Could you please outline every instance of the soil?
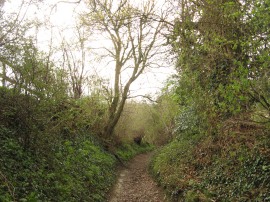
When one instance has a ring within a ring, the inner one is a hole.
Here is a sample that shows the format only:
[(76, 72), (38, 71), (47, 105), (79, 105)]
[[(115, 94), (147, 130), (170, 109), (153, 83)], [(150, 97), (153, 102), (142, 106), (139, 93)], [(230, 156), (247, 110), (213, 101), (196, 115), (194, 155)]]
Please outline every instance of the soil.
[(148, 172), (148, 165), (152, 154), (148, 153), (146, 154), (141, 154), (137, 156), (126, 165), (125, 167), (120, 169), (118, 179), (111, 193), (108, 201), (111, 202), (165, 202), (165, 196), (162, 189), (155, 183), (151, 177)]

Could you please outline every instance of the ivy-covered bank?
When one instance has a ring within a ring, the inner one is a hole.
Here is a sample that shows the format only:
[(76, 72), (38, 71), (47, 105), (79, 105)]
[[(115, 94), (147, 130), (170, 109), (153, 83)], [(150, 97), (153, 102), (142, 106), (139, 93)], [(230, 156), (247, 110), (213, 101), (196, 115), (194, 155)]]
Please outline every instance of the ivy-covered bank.
[[(103, 201), (106, 193), (114, 181), (115, 175), (114, 173), (116, 161), (111, 154), (105, 152), (91, 141), (79, 141), (73, 142), (69, 141), (65, 141), (60, 145), (54, 148), (55, 150), (53, 156), (50, 156), (50, 160), (40, 156), (24, 150), (18, 142), (10, 137), (1, 138), (1, 150), (0, 154), (1, 168), (0, 200), (3, 201), (86, 201)], [(1, 132), (5, 132), (6, 135), (13, 132), (1, 127)]]
[(258, 133), (241, 135), (237, 134), (230, 134), (223, 136), (217, 136), (207, 137), (194, 135), (190, 136), (187, 135), (173, 141), (158, 151), (152, 160), (151, 169), (153, 175), (159, 183), (166, 191), (169, 197), (174, 201), (266, 201), (270, 201), (270, 158), (269, 160), (270, 152), (270, 134), (265, 131), (258, 131)]

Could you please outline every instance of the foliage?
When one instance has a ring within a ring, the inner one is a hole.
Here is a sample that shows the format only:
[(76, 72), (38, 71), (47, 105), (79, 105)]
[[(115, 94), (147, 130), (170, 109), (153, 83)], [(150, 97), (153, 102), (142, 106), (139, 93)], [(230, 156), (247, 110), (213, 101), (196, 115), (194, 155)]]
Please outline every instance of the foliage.
[(134, 137), (141, 137), (145, 136), (145, 130), (148, 125), (150, 107), (149, 105), (145, 103), (141, 103), (133, 101), (129, 101), (131, 102), (127, 102), (123, 110), (123, 112), (116, 127), (115, 132), (116, 135), (120, 140), (132, 142)]
[(152, 104), (150, 112), (151, 118), (149, 121), (149, 125), (146, 130), (147, 138), (148, 140), (153, 142), (157, 145), (162, 145), (168, 143), (172, 138), (175, 126), (175, 118), (179, 112), (179, 110), (176, 99), (173, 92), (170, 88), (170, 84), (168, 83), (166, 87), (161, 91), (163, 91), (159, 97), (158, 96), (157, 103)]
[(155, 103), (148, 103), (132, 101), (127, 103), (123, 111), (123, 113), (115, 130), (116, 136), (120, 139), (126, 141), (132, 141), (136, 137), (142, 137), (144, 142), (147, 142), (156, 145), (161, 145), (167, 143), (171, 139), (172, 135), (174, 129), (175, 117), (178, 112), (178, 108), (177, 103), (172, 93), (164, 88), (164, 94), (160, 95)]
[(103, 150), (95, 134), (99, 132), (99, 123), (104, 110), (104, 106), (93, 98), (85, 98), (78, 101), (61, 96), (53, 97), (38, 98), (32, 95), (19, 93), (16, 89), (11, 89), (0, 87), (0, 125), (1, 153), (0, 157), (1, 167), (1, 186), (0, 190), (1, 200), (6, 201), (15, 201), (19, 200), (32, 201), (76, 201), (80, 200), (97, 201), (104, 201), (105, 195), (114, 179), (114, 171), (116, 160), (112, 155)]
[[(102, 145), (101, 141), (98, 137), (98, 133), (102, 130), (102, 119), (106, 106), (101, 103), (93, 97), (85, 97), (78, 100), (69, 99), (51, 99), (47, 98), (43, 100), (30, 95), (20, 94), (12, 89), (1, 87), (0, 90), (0, 135), (1, 149), (0, 153), (1, 171), (0, 169), (1, 178), (0, 189), (1, 201), (85, 201), (104, 201), (107, 193), (115, 178), (116, 157), (102, 149)], [(139, 146), (134, 144), (132, 145), (125, 144), (119, 148), (116, 154), (124, 160), (128, 160), (138, 153), (152, 150), (152, 146), (148, 145)]]
[(239, 201), (252, 200), (254, 201), (269, 200), (268, 194), (270, 190), (269, 183), (270, 183), (269, 170), (270, 163), (267, 157), (269, 154), (269, 135), (261, 133), (261, 138), (256, 140), (256, 134), (252, 134), (248, 138), (242, 135), (231, 136), (231, 134), (214, 138), (206, 138), (202, 135), (189, 136), (188, 134), (180, 139), (172, 142), (160, 150), (152, 160), (151, 169), (153, 174), (158, 181), (165, 189), (170, 197), (178, 201), (207, 201), (214, 200)]
[[(0, 61), (2, 86), (0, 92), (0, 201), (105, 201), (105, 194), (113, 182), (116, 157), (126, 161), (138, 153), (154, 149), (148, 142), (160, 145), (172, 140), (168, 145), (159, 150), (153, 160), (151, 167), (154, 175), (173, 199), (189, 201), (247, 201), (269, 201), (269, 151), (269, 119), (270, 104), (269, 79), (269, 37), (270, 1), (250, 0), (239, 2), (231, 0), (196, 0), (194, 1), (181, 1), (179, 16), (174, 22), (173, 31), (167, 40), (177, 55), (177, 81), (169, 82), (155, 104), (137, 103), (130, 103), (124, 108), (129, 93), (130, 85), (149, 67), (159, 65), (155, 60), (158, 54), (165, 49), (154, 46), (163, 41), (160, 36), (165, 24), (164, 20), (157, 20), (151, 1), (141, 10), (128, 1), (120, 1), (117, 8), (108, 1), (91, 1), (85, 2), (91, 12), (81, 15), (84, 27), (107, 33), (113, 48), (107, 47), (105, 49), (115, 62), (115, 86), (111, 91), (105, 86), (102, 79), (89, 78), (92, 90), (89, 96), (83, 97), (84, 67), (86, 38), (79, 28), (81, 58), (77, 60), (67, 49), (61, 65), (69, 65), (69, 71), (51, 61), (51, 53), (45, 54), (40, 52), (32, 39), (25, 35), (32, 23), (22, 25), (23, 18), (18, 14), (5, 15), (1, 5), (0, 12)], [(136, 136), (144, 137), (142, 146), (126, 143)], [(104, 150), (103, 146), (113, 138), (117, 144), (112, 146), (112, 154)], [(121, 81), (121, 75), (124, 72), (130, 75), (129, 79)], [(77, 68), (79, 64), (82, 68), (80, 73)], [(165, 19), (167, 14), (163, 12)]]
[(158, 151), (156, 153), (152, 160), (151, 165), (151, 171), (154, 176), (162, 186), (171, 198), (175, 197), (182, 193), (189, 185), (189, 179), (192, 179), (192, 175), (194, 174), (192, 170), (189, 166), (193, 159), (192, 151), (194, 147), (198, 143), (201, 137), (195, 134), (192, 139), (187, 133), (186, 137), (182, 137), (182, 139), (172, 141), (172, 142), (162, 148)]
[[(264, 23), (267, 22), (268, 15), (262, 16), (258, 13), (258, 9), (266, 11), (261, 2), (255, 2), (251, 1), (246, 3), (238, 4), (232, 1), (210, 1), (206, 3), (197, 0), (197, 3), (193, 2), (182, 4), (181, 23), (176, 23), (172, 37), (172, 42), (173, 46), (179, 55), (177, 68), (181, 77), (189, 77), (193, 82), (192, 91), (196, 93), (197, 89), (201, 90), (203, 94), (212, 99), (210, 103), (218, 112), (220, 118), (227, 118), (232, 115), (239, 113), (243, 110), (250, 110), (253, 98), (263, 96), (267, 101), (269, 97), (265, 97), (266, 91), (257, 92), (257, 79), (262, 78), (270, 73), (267, 67), (270, 59), (266, 56), (269, 52), (267, 41), (268, 41), (269, 30), (264, 28)], [(262, 34), (263, 41), (255, 37)], [(250, 96), (250, 94), (255, 94), (258, 96)], [(258, 25), (263, 27), (262, 31)], [(265, 79), (263, 83), (268, 83)], [(196, 98), (190, 100), (196, 101)], [(197, 16), (200, 16), (197, 20)]]
[(151, 169), (155, 177), (173, 199), (179, 201), (269, 201), (270, 184), (269, 173), (269, 108), (269, 27), (265, 26), (269, 23), (269, 1), (247, 1), (243, 2), (211, 0), (207, 1), (181, 1), (180, 16), (175, 22), (173, 33), (170, 39), (173, 49), (178, 55), (177, 69), (179, 81), (175, 85), (175, 96), (180, 110), (176, 118), (175, 139), (159, 151), (153, 159)]
[(86, 140), (87, 141), (81, 141), (75, 142), (65, 141), (62, 147), (60, 147), (56, 153), (56, 159), (57, 163), (56, 168), (57, 172), (49, 174), (51, 183), (52, 181), (54, 188), (50, 187), (47, 193), (50, 197), (55, 199), (58, 195), (58, 201), (78, 201), (82, 200), (95, 201), (103, 201), (106, 193), (114, 181), (114, 170), (115, 160), (112, 155), (105, 153), (102, 149), (95, 145), (91, 142)]
[(154, 148), (154, 146), (147, 143), (141, 143), (141, 145), (139, 145), (135, 143), (130, 144), (126, 143), (123, 143), (123, 144), (119, 146), (116, 152), (116, 153), (121, 160), (127, 161), (129, 160), (136, 155), (140, 153), (148, 152), (153, 150)]
[[(1, 176), (0, 193), (2, 201), (30, 200), (37, 201), (104, 201), (107, 193), (115, 178), (116, 157), (102, 149), (102, 145), (98, 137), (94, 132), (98, 133), (103, 128), (99, 126), (104, 109), (103, 105), (97, 102), (92, 98), (85, 98), (75, 101), (69, 100), (50, 101), (37, 101), (33, 96), (23, 95), (6, 88), (0, 88), (0, 104), (1, 108), (0, 123), (0, 131), (1, 149), (0, 156), (1, 168), (0, 172)], [(149, 151), (154, 148), (146, 143), (141, 146), (125, 144), (120, 146), (116, 153), (122, 160), (127, 160), (139, 153)]]
[(55, 149), (55, 155), (48, 160), (41, 156), (37, 156), (23, 149), (17, 141), (11, 138), (7, 138), (1, 142), (1, 184), (0, 189), (1, 197), (1, 201), (28, 201), (78, 201), (82, 200), (93, 201), (104, 201), (106, 191), (114, 181), (115, 158), (101, 149), (90, 141), (75, 141), (77, 142), (66, 141)]
[[(11, 15), (9, 20), (0, 7), (0, 14), (1, 35), (0, 44), (0, 76), (1, 80), (0, 97), (0, 201), (104, 201), (107, 193), (115, 178), (116, 159), (120, 157), (124, 161), (141, 152), (150, 151), (153, 147), (147, 144), (140, 146), (133, 144), (122, 144), (116, 153), (112, 151), (106, 151), (103, 147), (107, 140), (100, 137), (104, 130), (108, 116), (108, 107), (111, 102), (111, 93), (106, 87), (103, 80), (98, 78), (84, 77), (84, 71), (86, 56), (84, 47), (85, 37), (79, 28), (80, 44), (81, 59), (77, 59), (71, 50), (64, 49), (63, 61), (53, 62), (54, 50), (51, 46), (48, 54), (40, 52), (32, 37), (26, 37), (26, 32), (34, 26), (30, 23), (22, 26), (20, 13)], [(142, 72), (145, 66), (141, 67), (142, 57), (135, 68), (135, 73), (127, 85), (122, 103), (123, 107), (130, 85)], [(117, 61), (125, 62), (130, 59), (131, 54), (136, 55), (132, 50), (129, 55), (125, 55), (121, 48), (115, 51), (123, 56)], [(90, 96), (83, 96), (83, 85), (86, 80), (90, 83)], [(128, 46), (121, 44), (122, 48), (130, 48), (131, 42), (127, 42)], [(147, 55), (152, 47), (145, 49)], [(28, 4), (32, 7), (33, 0)], [(111, 18), (113, 24), (116, 19)], [(140, 19), (140, 23), (147, 23)], [(81, 71), (76, 68), (80, 65)], [(23, 0), (22, 5), (27, 2)], [(135, 44), (132, 49), (136, 49)], [(120, 92), (116, 93), (119, 97)]]
[(102, 105), (99, 105), (90, 98), (85, 98), (79, 102), (70, 100), (54, 100), (48, 99), (42, 100), (38, 100), (33, 96), (20, 94), (12, 89), (0, 87), (0, 100), (1, 112), (0, 116), (1, 168), (1, 184), (0, 189), (1, 201), (15, 201), (19, 200), (32, 201), (76, 201), (80, 200), (97, 201), (103, 201), (106, 193), (113, 182), (115, 177), (114, 172), (116, 161), (114, 157), (102, 149), (97, 138), (89, 133), (91, 131), (99, 133), (96, 125), (100, 120), (102, 112)]

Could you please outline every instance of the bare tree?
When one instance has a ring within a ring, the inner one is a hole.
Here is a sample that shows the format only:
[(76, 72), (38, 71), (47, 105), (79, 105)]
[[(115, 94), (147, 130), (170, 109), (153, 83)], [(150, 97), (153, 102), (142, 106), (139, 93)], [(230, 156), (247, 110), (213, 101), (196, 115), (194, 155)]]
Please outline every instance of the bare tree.
[(71, 42), (67, 42), (63, 37), (62, 47), (63, 55), (63, 66), (66, 66), (69, 74), (69, 78), (71, 83), (72, 94), (73, 98), (78, 99), (82, 96), (83, 92), (83, 86), (85, 79), (86, 70), (85, 67), (86, 60), (85, 35), (85, 31), (84, 29), (77, 26), (76, 25), (75, 41)]
[[(107, 37), (107, 39), (112, 44), (111, 48), (107, 45), (101, 48), (106, 52), (106, 56), (113, 58), (114, 64), (114, 83), (112, 101), (109, 106), (107, 122), (103, 132), (105, 137), (110, 137), (113, 133), (114, 129), (118, 122), (129, 94), (129, 90), (132, 83), (149, 67), (157, 65), (155, 57), (159, 51), (156, 45), (161, 45), (160, 37), (162, 30), (164, 27), (164, 22), (155, 20), (157, 15), (155, 11), (155, 1), (147, 1), (138, 3), (127, 0), (113, 1), (115, 0), (86, 0), (85, 2), (89, 10), (82, 14), (82, 19), (83, 25), (88, 27), (92, 30), (95, 29), (97, 33)], [(123, 73), (130, 75), (127, 78), (123, 78)]]

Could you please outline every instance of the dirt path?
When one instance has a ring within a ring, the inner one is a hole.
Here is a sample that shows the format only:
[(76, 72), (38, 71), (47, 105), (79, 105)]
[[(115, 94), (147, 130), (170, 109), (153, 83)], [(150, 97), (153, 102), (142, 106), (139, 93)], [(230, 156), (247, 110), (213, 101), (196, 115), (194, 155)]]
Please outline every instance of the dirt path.
[(151, 157), (151, 152), (146, 154), (141, 154), (137, 156), (132, 160), (128, 163), (127, 168), (123, 168), (120, 172), (117, 183), (114, 188), (110, 197), (109, 202), (165, 202), (164, 195), (161, 189), (156, 184), (149, 175), (147, 170), (150, 157)]

